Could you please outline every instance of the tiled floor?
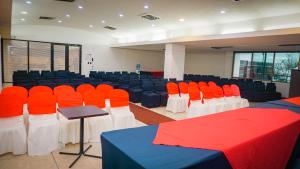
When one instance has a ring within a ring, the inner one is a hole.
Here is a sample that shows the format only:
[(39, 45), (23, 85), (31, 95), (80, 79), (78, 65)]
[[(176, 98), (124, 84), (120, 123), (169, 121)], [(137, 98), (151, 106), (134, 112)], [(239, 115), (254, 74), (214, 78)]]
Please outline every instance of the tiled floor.
[[(77, 152), (79, 149), (79, 145), (77, 144), (74, 145), (70, 144), (64, 148), (56, 151), (48, 155), (44, 156), (36, 156), (34, 157), (26, 155), (21, 155), (15, 156), (10, 153), (6, 154), (0, 156), (0, 169), (68, 169), (69, 165), (72, 163), (76, 156), (63, 155), (59, 154), (59, 151), (73, 152)], [(102, 163), (101, 159), (92, 158), (83, 156), (71, 169), (101, 169)], [(88, 154), (97, 155), (101, 155), (100, 143), (91, 143), (92, 147), (88, 152)], [(146, 125), (141, 122), (137, 121), (137, 127), (144, 126)], [(85, 144), (88, 145), (90, 144)]]

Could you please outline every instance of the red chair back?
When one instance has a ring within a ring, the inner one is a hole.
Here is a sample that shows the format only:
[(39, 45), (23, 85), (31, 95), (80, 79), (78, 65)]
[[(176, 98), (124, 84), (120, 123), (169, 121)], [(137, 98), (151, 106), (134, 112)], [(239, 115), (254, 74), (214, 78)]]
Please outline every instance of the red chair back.
[(198, 83), (199, 88), (201, 89), (201, 87), (206, 86), (207, 86), (209, 85), (205, 82), (202, 81)]
[(231, 85), (232, 95), (235, 96), (240, 96), (240, 91), (239, 87), (235, 84), (233, 84)]
[(61, 95), (57, 96), (58, 107), (59, 106), (61, 108), (67, 107), (71, 107), (82, 106), (83, 104), (83, 100), (81, 94), (77, 92), (70, 92), (64, 95)]
[(178, 84), (180, 92), (180, 93), (184, 94), (188, 94), (189, 92), (188, 91), (189, 85), (185, 82), (179, 82), (179, 86)]
[(105, 108), (105, 96), (99, 92), (98, 92), (94, 89), (95, 90), (90, 90), (84, 93), (84, 97), (83, 98), (85, 105), (90, 105), (97, 106), (99, 108)]
[(81, 93), (82, 96), (84, 96), (85, 92), (92, 90), (95, 90), (95, 87), (93, 85), (89, 84), (82, 84), (78, 86), (76, 90), (77, 92)]
[(190, 100), (194, 101), (195, 100), (201, 100), (201, 97), (199, 88), (195, 86), (190, 86), (192, 87), (189, 87), (188, 93), (189, 91), (189, 96)]
[(172, 95), (173, 94), (179, 94), (179, 89), (177, 84), (173, 82), (168, 82), (167, 85), (167, 90), (168, 94)]
[(217, 86), (217, 84), (215, 82), (211, 81), (209, 81), (208, 84), (209, 87), (213, 86)]
[(7, 87), (3, 89), (1, 94), (4, 95), (10, 95), (18, 97), (23, 103), (24, 105), (27, 102), (28, 92), (26, 88), (18, 86), (10, 86), (12, 87)]
[(28, 106), (29, 114), (35, 115), (48, 114), (52, 114), (56, 113), (56, 98), (53, 94), (45, 92), (37, 92), (39, 93), (35, 93), (29, 96), (28, 101)]
[(50, 87), (46, 86), (36, 86), (32, 87), (29, 91), (29, 96), (30, 96), (36, 93), (46, 93), (53, 94), (53, 91)]
[(115, 89), (111, 86), (106, 84), (101, 84), (96, 87), (97, 92), (99, 92), (105, 96), (105, 99), (108, 99), (109, 97), (110, 92), (114, 90)]
[(54, 95), (57, 97), (61, 95), (65, 95), (65, 93), (75, 92), (74, 88), (72, 86), (68, 85), (61, 85), (54, 88)]
[(23, 115), (23, 104), (22, 97), (18, 96), (18, 95), (16, 96), (7, 94), (3, 95), (1, 93), (0, 98), (0, 118), (5, 118), (14, 117), (18, 116)]
[(203, 86), (199, 89), (201, 90), (203, 94), (203, 98), (206, 99), (210, 99), (214, 98), (214, 94), (212, 90), (207, 86)]
[(211, 85), (211, 86), (208, 87), (212, 90), (213, 93), (215, 98), (219, 98), (224, 97), (223, 89), (219, 86), (216, 85), (216, 86)]
[(188, 88), (193, 87), (199, 88), (198, 84), (196, 82), (190, 81), (188, 85), (190, 87)]
[(127, 91), (120, 89), (116, 89), (112, 91), (111, 91), (109, 95), (110, 103), (110, 104), (112, 108), (117, 107), (121, 107), (130, 105), (129, 104), (129, 96)]
[(224, 96), (228, 97), (233, 96), (233, 94), (230, 86), (228, 85), (223, 85), (223, 88)]

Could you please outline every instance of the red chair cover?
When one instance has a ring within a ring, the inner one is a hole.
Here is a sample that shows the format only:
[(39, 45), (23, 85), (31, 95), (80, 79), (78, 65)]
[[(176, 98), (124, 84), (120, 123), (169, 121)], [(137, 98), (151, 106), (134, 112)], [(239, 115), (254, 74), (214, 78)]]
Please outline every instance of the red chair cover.
[(54, 95), (57, 97), (61, 95), (64, 95), (66, 93), (75, 92), (74, 88), (72, 86), (68, 85), (61, 85), (54, 88)]
[(61, 108), (67, 107), (71, 107), (82, 106), (83, 104), (83, 102), (81, 94), (77, 92), (70, 92), (64, 95), (59, 95), (57, 98), (58, 106)]
[(127, 91), (120, 89), (116, 89), (112, 91), (111, 91), (109, 95), (110, 103), (110, 104), (112, 108), (117, 107), (121, 107), (130, 105), (129, 104), (129, 95)]
[(106, 84), (101, 84), (96, 87), (97, 92), (101, 92), (99, 93), (104, 94), (105, 98), (106, 99), (110, 98), (109, 97), (110, 92), (114, 90), (115, 89), (111, 86)]
[(209, 81), (208, 84), (209, 87), (213, 86), (217, 86), (217, 84), (215, 82), (211, 81)]
[(197, 83), (192, 81), (190, 82), (189, 82), (188, 86), (190, 87), (188, 88), (193, 87), (199, 88)]
[(180, 93), (187, 94), (189, 93), (188, 89), (189, 87), (187, 83), (185, 82), (179, 82), (179, 86), (178, 84), (180, 92)]
[(179, 94), (179, 89), (177, 84), (173, 82), (168, 82), (167, 84), (167, 88), (168, 94)]
[(24, 105), (27, 101), (28, 93), (27, 89), (23, 88), (25, 87), (15, 86), (10, 86), (12, 87), (7, 87), (3, 89), (1, 94), (4, 95), (10, 95), (18, 97), (23, 103)]
[(28, 106), (29, 114), (35, 115), (46, 114), (51, 114), (56, 113), (56, 97), (52, 94), (51, 93), (39, 92), (40, 93), (35, 93), (31, 95), (30, 96), (28, 99)]
[(208, 85), (206, 82), (202, 82), (202, 81), (198, 83), (199, 88), (200, 88), (204, 86), (208, 86)]
[[(199, 86), (190, 86), (188, 89), (189, 94), (189, 98), (188, 107), (190, 106), (190, 101), (202, 100), (201, 99), (200, 91), (198, 87)], [(203, 103), (203, 100), (202, 101)]]
[(90, 90), (86, 92), (85, 91), (84, 97), (84, 101), (85, 105), (90, 105), (97, 106), (99, 108), (104, 108), (105, 106), (105, 96), (99, 92), (98, 92), (94, 89), (95, 90)]
[(224, 96), (228, 97), (233, 96), (233, 94), (230, 86), (229, 85), (225, 85), (223, 86)]
[(214, 94), (212, 90), (207, 86), (203, 86), (199, 89), (201, 90), (203, 94), (203, 98), (206, 99), (210, 99), (214, 98)]
[(7, 94), (3, 95), (1, 93), (0, 98), (0, 118), (5, 118), (18, 116), (23, 115), (23, 104), (22, 97), (17, 95), (17, 96)]
[(219, 86), (215, 85), (217, 86), (212, 86), (214, 85), (208, 87), (212, 90), (212, 91), (214, 95), (215, 98), (219, 98), (224, 97), (223, 89)]
[(96, 89), (95, 88), (93, 85), (89, 84), (82, 84), (78, 86), (76, 90), (77, 92), (81, 93), (82, 96), (84, 96), (85, 92), (92, 90)]
[(233, 84), (229, 87), (231, 87), (233, 97), (234, 96), (240, 96), (240, 91), (239, 87), (235, 84)]
[(36, 93), (42, 93), (40, 92), (46, 93), (53, 94), (53, 90), (49, 87), (47, 86), (36, 86), (32, 87), (29, 91), (29, 96), (30, 96)]

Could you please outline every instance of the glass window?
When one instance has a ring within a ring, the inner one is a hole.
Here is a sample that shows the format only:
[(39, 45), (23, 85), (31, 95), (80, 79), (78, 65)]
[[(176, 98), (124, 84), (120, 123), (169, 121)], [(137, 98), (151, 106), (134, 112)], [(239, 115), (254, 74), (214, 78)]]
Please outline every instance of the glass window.
[(252, 53), (236, 53), (235, 56), (234, 73), (234, 77), (245, 78), (249, 78), (250, 76), (250, 71), (251, 63)]
[(51, 44), (49, 43), (33, 42), (29, 42), (29, 57), (30, 55), (29, 62), (29, 70), (37, 70), (39, 71), (46, 70), (50, 71), (51, 69)]
[(275, 54), (274, 69), (274, 75), (273, 79), (274, 81), (285, 82), (289, 82), (290, 80), (291, 73), (291, 69), (297, 69), (298, 67), (299, 57), (299, 53), (277, 53)]

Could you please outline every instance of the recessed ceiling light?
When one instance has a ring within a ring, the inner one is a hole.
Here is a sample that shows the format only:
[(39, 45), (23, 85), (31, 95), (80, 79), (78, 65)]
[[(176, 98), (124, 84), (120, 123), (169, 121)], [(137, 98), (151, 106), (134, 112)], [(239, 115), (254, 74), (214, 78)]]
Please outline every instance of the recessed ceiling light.
[(157, 25), (153, 24), (150, 26), (154, 27)]
[(119, 17), (123, 17), (124, 16), (121, 12), (121, 14), (119, 14)]
[(83, 9), (83, 6), (79, 5), (78, 8), (79, 9)]
[(62, 23), (62, 20), (58, 20), (58, 23)]
[(26, 1), (27, 4), (32, 4), (32, 2), (30, 1)]
[(68, 14), (66, 14), (66, 17), (70, 18), (71, 16)]
[(150, 7), (148, 5), (144, 5), (144, 9), (148, 9)]
[(184, 22), (186, 20), (184, 18), (180, 18), (179, 20), (180, 22)]
[(21, 21), (25, 21), (25, 18), (21, 18)]
[(26, 11), (21, 11), (21, 14), (28, 14), (28, 12)]
[(220, 12), (221, 14), (225, 14), (227, 12), (225, 10), (221, 10)]
[(93, 28), (93, 25), (89, 25), (90, 28)]
[(101, 23), (103, 23), (103, 24), (107, 22), (104, 20), (102, 20)]

